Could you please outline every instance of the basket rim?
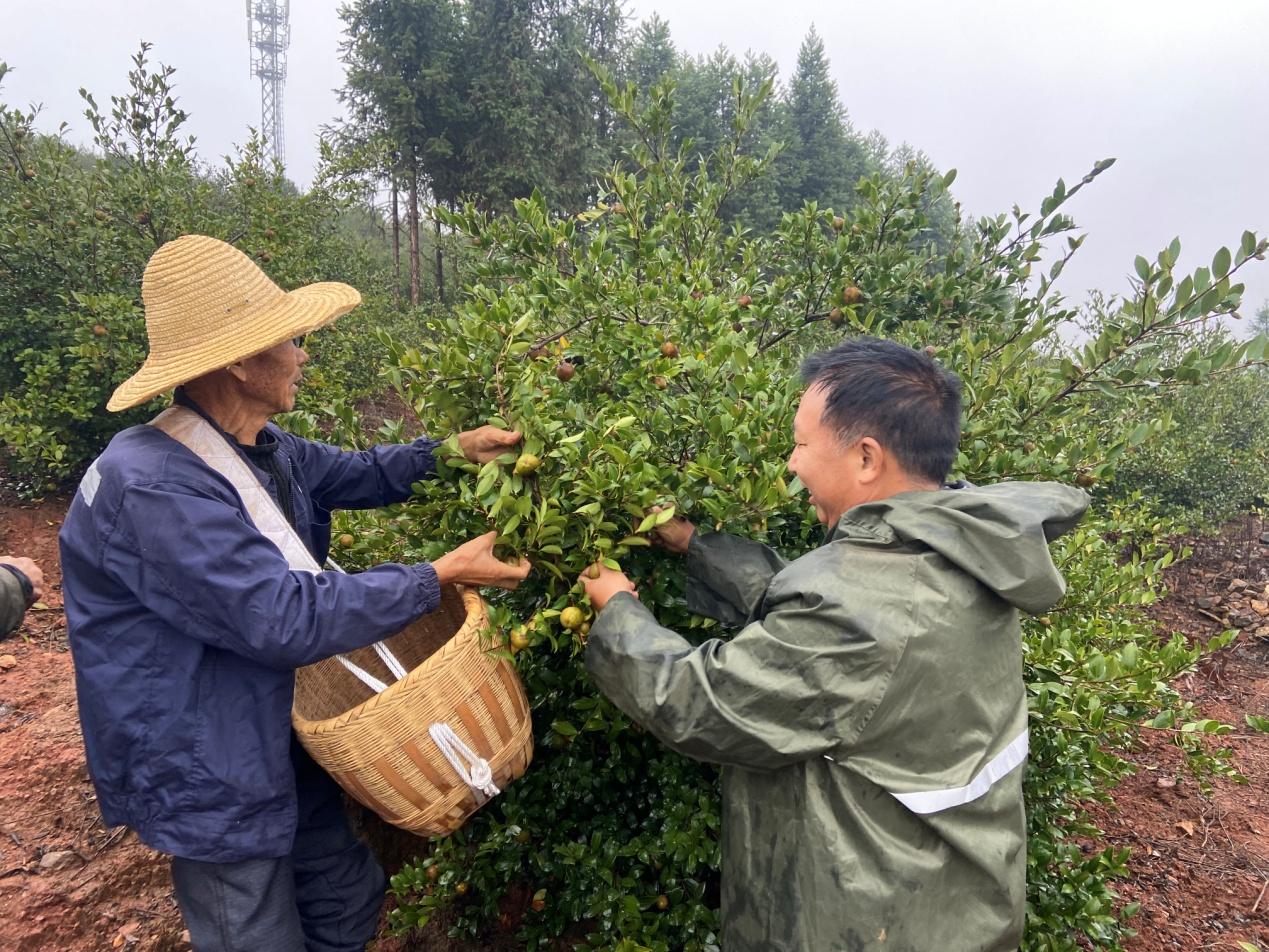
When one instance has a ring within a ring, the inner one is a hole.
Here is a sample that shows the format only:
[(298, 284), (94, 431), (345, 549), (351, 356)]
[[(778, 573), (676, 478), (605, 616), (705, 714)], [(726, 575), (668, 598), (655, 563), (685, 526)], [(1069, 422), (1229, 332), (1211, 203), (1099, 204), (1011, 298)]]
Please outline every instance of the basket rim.
[[(359, 718), (371, 715), (379, 705), (390, 703), (396, 696), (408, 690), (449, 654), (462, 648), (471, 637), (478, 636), (481, 629), (488, 627), (488, 616), (484, 600), (476, 589), (461, 585), (453, 585), (462, 598), (466, 614), (464, 622), (442, 647), (402, 678), (389, 684), (383, 692), (377, 693), (344, 713), (326, 719), (309, 719), (299, 714), (292, 705), (292, 724), (297, 733), (317, 735), (341, 729)], [(490, 655), (490, 650), (481, 649), (482, 654)], [(494, 658), (496, 663), (506, 659)]]

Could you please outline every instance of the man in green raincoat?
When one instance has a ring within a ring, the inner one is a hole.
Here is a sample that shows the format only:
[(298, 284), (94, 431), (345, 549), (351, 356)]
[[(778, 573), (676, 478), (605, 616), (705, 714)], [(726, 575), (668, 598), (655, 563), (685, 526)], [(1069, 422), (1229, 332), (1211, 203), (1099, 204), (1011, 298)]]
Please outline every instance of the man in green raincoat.
[(957, 454), (962, 412), (960, 380), (924, 354), (883, 339), (859, 338), (807, 359), (802, 370), (806, 390), (796, 416), (789, 470), (799, 477), (828, 532), (823, 545), (790, 563), (758, 543), (719, 533), (701, 533), (678, 517), (661, 528), (662, 544), (687, 556), (689, 610), (742, 628), (729, 640), (714, 639), (696, 647), (655, 621), (623, 574), (607, 569), (583, 579), (598, 616), (588, 639), (586, 666), (600, 687), (622, 710), (677, 752), (724, 766), (722, 906), (724, 952), (864, 952), (1008, 952), (1021, 941), (1025, 909), (1026, 838), (1021, 779), (1027, 753), (1027, 712), (1018, 611), (1043, 612), (1059, 600), (1065, 587), (1046, 546), (1082, 518), (1087, 494), (1065, 485), (1015, 482), (982, 487), (942, 485)]

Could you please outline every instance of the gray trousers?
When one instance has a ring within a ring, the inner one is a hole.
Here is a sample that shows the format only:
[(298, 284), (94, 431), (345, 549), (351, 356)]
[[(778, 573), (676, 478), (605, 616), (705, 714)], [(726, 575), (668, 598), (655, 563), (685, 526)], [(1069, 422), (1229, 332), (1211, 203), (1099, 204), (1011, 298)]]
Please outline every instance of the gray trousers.
[(353, 834), (338, 785), (316, 765), (293, 737), (291, 754), (295, 770), (299, 811), (295, 842), (290, 856), (216, 864), (173, 857), (172, 872), (177, 900), (196, 952), (362, 952), (375, 933), (387, 879), (368, 848)]

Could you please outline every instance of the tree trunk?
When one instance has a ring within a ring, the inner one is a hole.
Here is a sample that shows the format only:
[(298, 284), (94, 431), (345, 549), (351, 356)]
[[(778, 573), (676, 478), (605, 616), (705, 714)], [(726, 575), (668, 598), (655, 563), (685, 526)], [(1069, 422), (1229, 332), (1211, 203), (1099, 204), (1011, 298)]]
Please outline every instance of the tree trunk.
[(400, 309), (401, 303), (400, 272), (400, 227), (399, 204), (399, 183), (394, 175), (391, 186), (391, 209), (393, 268), (393, 300), (395, 309)]
[[(455, 251), (451, 256), (451, 267), (454, 292), (455, 299), (457, 298), (460, 285), (459, 262), (460, 256), (456, 245)], [(451, 212), (455, 211), (454, 203), (450, 202), (450, 208)], [(453, 234), (453, 228), (450, 233)]]
[(417, 164), (410, 171), (408, 220), (410, 248), (410, 301), (412, 307), (418, 307), (420, 298), (420, 249)]
[(439, 216), (434, 215), (435, 235), (435, 270), (438, 298), (443, 303), (445, 299), (444, 288), (444, 280), (443, 257), (440, 241), (441, 239), (441, 225), (439, 220)]

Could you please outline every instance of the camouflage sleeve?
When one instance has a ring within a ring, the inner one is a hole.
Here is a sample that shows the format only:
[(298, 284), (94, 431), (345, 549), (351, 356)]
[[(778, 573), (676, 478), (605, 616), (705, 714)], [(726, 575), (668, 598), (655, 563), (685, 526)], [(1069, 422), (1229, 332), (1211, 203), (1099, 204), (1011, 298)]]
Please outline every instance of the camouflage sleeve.
[(737, 626), (745, 623), (774, 576), (788, 564), (771, 549), (760, 543), (724, 533), (696, 533), (692, 537), (688, 550), (686, 567), (688, 579), (687, 598), (688, 610), (700, 616), (716, 619), (727, 625)]
[(824, 593), (790, 594), (727, 642), (714, 639), (695, 648), (676, 633), (657, 624), (650, 612), (631, 594), (614, 595), (599, 615), (588, 638), (585, 665), (597, 684), (620, 709), (674, 750), (698, 760), (767, 770), (843, 749), (856, 741), (902, 652), (902, 641), (890, 638), (884, 645)]
[(26, 597), (21, 584), (17, 577), (7, 569), (0, 569), (0, 639), (5, 639), (17, 630), (25, 613), (26, 607)]

